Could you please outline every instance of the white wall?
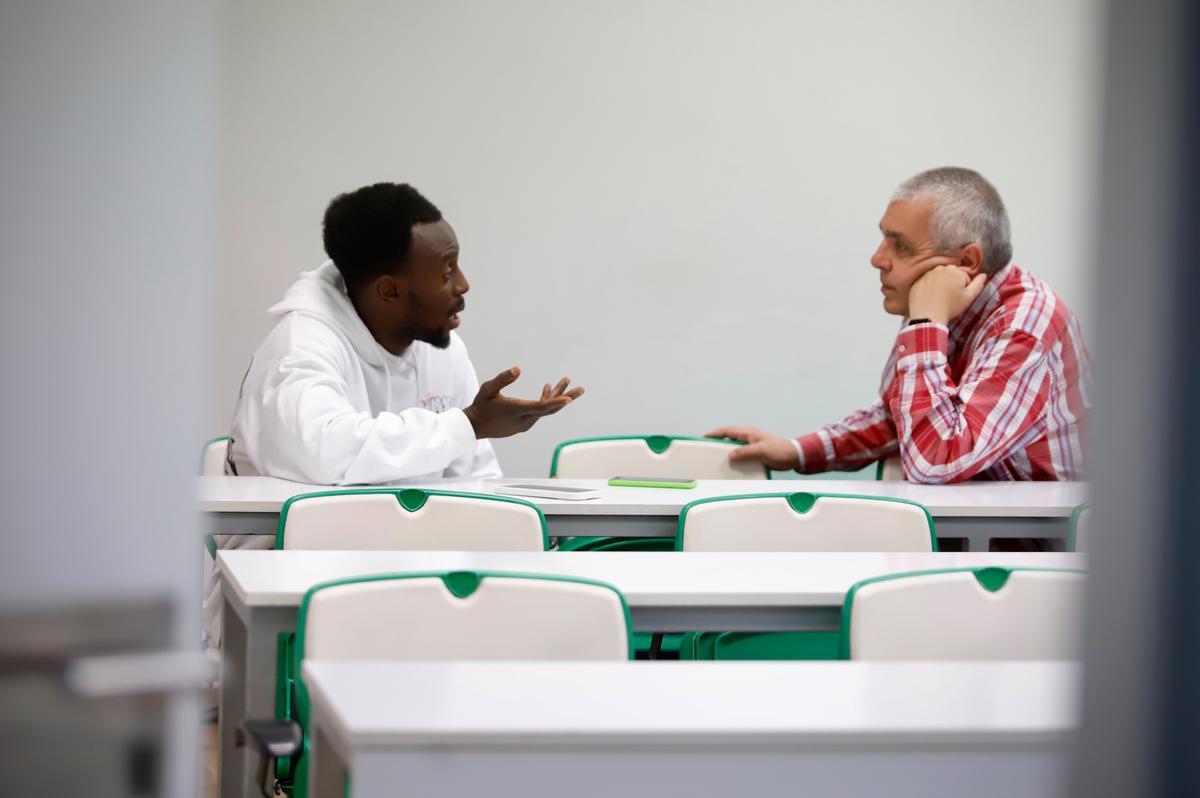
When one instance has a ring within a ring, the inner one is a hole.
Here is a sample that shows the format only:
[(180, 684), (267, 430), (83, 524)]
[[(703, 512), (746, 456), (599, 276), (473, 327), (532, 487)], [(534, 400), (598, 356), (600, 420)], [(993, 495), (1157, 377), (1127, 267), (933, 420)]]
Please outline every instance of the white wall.
[(723, 423), (754, 423), (788, 435), (804, 432), (871, 401), (897, 321), (881, 311), (877, 280), (868, 262), (887, 195), (900, 180), (924, 168), (952, 163), (977, 168), (995, 182), (1010, 208), (1016, 261), (1045, 277), (1088, 324), (1100, 15), (1094, 0), (990, 2), (544, 2), (341, 3), (301, 2), (227, 3), (221, 221), (224, 239), (220, 273), (214, 434), (224, 431), (247, 359), (270, 325), (264, 313), (298, 272), (322, 261), (319, 219), (334, 194), (378, 180), (410, 181), (438, 205), (459, 232), (463, 267), (473, 285), (461, 331), (483, 380), (512, 364), (526, 371), (515, 393), (527, 395), (565, 373), (589, 389), (585, 400), (520, 437), (496, 442), (509, 475), (544, 475), (554, 442), (571, 437), (611, 433), (698, 434)]

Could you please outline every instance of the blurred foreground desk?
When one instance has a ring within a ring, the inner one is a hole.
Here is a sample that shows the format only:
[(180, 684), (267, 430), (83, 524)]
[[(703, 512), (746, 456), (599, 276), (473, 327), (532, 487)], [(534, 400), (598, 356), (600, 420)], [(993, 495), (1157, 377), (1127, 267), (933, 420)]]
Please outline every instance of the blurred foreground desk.
[(548, 798), (654, 794), (729, 796), (769, 791), (801, 795), (886, 795), (890, 798), (957, 795), (1035, 798), (1061, 795), (1066, 785), (1066, 750), (1078, 722), (1079, 666), (1068, 663), (437, 663), (344, 663), (311, 661), (302, 667), (313, 705), (310, 727), (313, 796), (340, 796), (346, 768), (352, 797), (391, 795), (402, 784), (407, 794)]
[[(220, 719), (220, 790), (224, 798), (257, 796), (251, 751), (235, 747), (235, 731), (246, 717), (266, 718), (274, 715), (278, 633), (294, 631), (299, 604), (307, 590), (319, 582), (380, 573), (468, 570), (537, 573), (599, 579), (619, 588), (629, 605), (634, 629), (648, 631), (720, 630), (725, 631), (828, 630), (839, 628), (841, 603), (848, 588), (861, 579), (891, 573), (938, 568), (998, 565), (1063, 568), (1085, 568), (1085, 555), (1053, 553), (1037, 554), (940, 553), (922, 554), (823, 553), (701, 553), (477, 552), (220, 551), (218, 557), (225, 601)], [(677, 663), (660, 663), (673, 671)]]
[[(674, 536), (681, 507), (692, 501), (713, 496), (803, 491), (878, 496), (912, 500), (921, 503), (932, 513), (939, 538), (966, 538), (969, 551), (987, 551), (991, 538), (1045, 538), (1065, 541), (1071, 511), (1087, 498), (1087, 483), (1025, 482), (976, 482), (935, 486), (892, 481), (776, 480), (703, 480), (691, 490), (613, 487), (602, 480), (560, 480), (561, 484), (598, 488), (604, 493), (599, 500), (575, 502), (535, 498), (527, 499), (543, 509), (551, 536)], [(310, 485), (266, 477), (200, 477), (198, 495), (208, 532), (227, 534), (275, 534), (280, 510), (288, 498), (304, 493), (329, 490), (329, 486)], [(398, 483), (394, 487), (422, 487), (492, 494), (497, 484), (545, 480), (535, 479), (506, 479), (502, 480), (450, 480)]]

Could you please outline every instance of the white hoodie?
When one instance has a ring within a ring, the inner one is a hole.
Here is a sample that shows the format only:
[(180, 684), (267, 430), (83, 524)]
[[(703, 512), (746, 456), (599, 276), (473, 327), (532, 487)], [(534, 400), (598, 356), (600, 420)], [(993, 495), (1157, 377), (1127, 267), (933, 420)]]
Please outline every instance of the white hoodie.
[(314, 270), (303, 273), (269, 314), (279, 320), (254, 355), (242, 385), (233, 422), (227, 471), (239, 475), (266, 475), (303, 482), (336, 485), (381, 483), (404, 479), (464, 476), (483, 478), (499, 477), (501, 473), (491, 443), (477, 438), (461, 408), (468, 406), (478, 392), (478, 379), (461, 339), (452, 331), (450, 347), (441, 350), (418, 340), (400, 356), (392, 355), (373, 338), (348, 298), (342, 277), (331, 260)]

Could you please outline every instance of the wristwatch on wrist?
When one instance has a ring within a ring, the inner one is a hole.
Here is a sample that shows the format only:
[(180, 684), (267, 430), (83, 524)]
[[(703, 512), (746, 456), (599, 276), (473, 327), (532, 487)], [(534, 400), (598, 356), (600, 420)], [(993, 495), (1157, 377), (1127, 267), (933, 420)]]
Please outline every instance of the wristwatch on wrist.
[(915, 319), (911, 319), (908, 321), (906, 326), (911, 326), (916, 324), (925, 323), (930, 323), (932, 320), (928, 318), (917, 318)]

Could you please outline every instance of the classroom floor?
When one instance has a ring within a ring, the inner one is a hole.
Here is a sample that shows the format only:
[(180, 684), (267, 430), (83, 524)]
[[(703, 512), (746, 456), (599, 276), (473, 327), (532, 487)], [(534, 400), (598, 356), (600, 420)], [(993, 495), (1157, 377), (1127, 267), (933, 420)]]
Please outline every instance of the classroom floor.
[(218, 759), (219, 727), (217, 722), (213, 721), (202, 726), (201, 733), (201, 788), (198, 794), (203, 798), (217, 798), (218, 792)]

